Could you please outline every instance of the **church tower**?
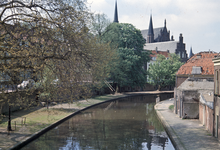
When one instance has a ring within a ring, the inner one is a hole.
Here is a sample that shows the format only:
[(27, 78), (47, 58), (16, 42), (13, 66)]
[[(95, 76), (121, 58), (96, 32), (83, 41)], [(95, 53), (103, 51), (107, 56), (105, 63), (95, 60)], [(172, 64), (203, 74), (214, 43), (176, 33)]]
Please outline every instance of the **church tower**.
[(154, 33), (152, 19), (152, 14), (150, 17), (150, 21), (149, 26), (147, 38), (147, 43), (153, 43), (154, 41)]
[(115, 5), (114, 19), (114, 21), (112, 22), (119, 23), (118, 18), (117, 4), (117, 0), (116, 0)]

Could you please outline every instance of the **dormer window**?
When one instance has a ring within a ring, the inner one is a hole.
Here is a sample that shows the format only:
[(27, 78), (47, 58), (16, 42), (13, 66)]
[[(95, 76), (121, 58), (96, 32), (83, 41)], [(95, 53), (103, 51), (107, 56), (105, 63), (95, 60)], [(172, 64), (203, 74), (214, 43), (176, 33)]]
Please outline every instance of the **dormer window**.
[(202, 72), (202, 67), (198, 67), (194, 66), (193, 65), (191, 74), (201, 74)]
[(199, 54), (198, 53), (197, 58), (201, 58), (201, 55)]

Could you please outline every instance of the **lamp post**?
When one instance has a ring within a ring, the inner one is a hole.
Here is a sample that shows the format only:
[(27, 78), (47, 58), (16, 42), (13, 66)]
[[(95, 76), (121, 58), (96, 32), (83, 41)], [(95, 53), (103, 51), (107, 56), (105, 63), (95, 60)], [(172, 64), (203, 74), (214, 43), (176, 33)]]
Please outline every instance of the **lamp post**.
[(10, 111), (11, 107), (9, 105), (9, 117), (7, 130), (10, 131), (12, 131), (11, 126), (11, 109)]

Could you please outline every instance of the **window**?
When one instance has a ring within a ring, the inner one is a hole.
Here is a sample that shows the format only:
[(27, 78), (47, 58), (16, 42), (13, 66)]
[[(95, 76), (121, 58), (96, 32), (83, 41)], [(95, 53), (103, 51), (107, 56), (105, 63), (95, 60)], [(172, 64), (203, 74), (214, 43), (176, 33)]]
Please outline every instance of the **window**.
[(153, 58), (151, 59), (155, 61), (156, 59), (156, 57), (151, 57)]
[(182, 52), (182, 58), (185, 58), (185, 54), (186, 53)]

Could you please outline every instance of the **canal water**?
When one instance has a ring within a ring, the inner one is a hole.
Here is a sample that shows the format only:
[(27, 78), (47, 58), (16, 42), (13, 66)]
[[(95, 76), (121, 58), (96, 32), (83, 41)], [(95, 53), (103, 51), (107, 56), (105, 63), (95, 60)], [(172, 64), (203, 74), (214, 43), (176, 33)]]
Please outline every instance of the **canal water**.
[[(22, 148), (22, 150), (165, 150), (175, 150), (163, 127), (159, 121), (156, 115), (154, 108), (155, 103), (156, 95), (146, 95), (142, 96), (128, 97), (98, 105), (88, 109), (74, 116), (68, 120), (59, 125), (53, 129), (47, 132), (37, 139), (29, 144)], [(161, 99), (167, 99), (173, 96), (170, 94), (160, 94)]]

